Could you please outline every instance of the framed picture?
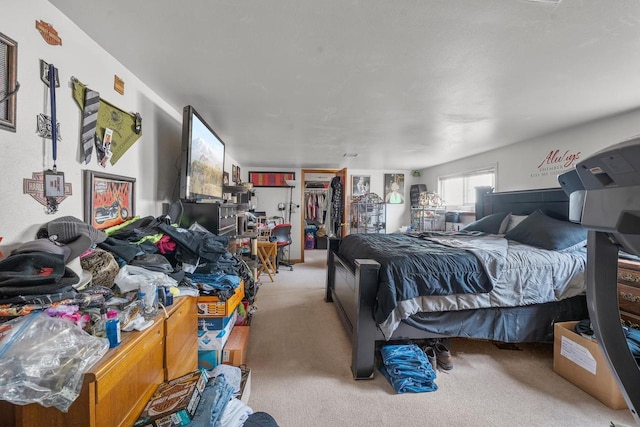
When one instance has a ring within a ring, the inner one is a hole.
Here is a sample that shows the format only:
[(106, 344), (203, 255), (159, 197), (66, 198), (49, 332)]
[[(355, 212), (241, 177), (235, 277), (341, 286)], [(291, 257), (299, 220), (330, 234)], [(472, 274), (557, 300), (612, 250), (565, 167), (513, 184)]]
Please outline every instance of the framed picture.
[(16, 131), (16, 118), (17, 92), (20, 86), (17, 80), (17, 43), (5, 35), (0, 32), (0, 77), (0, 115), (0, 128), (14, 132)]
[(240, 166), (237, 166), (236, 171), (236, 181), (235, 181), (238, 185), (242, 183), (241, 176), (241, 170)]
[(384, 181), (385, 185), (384, 189), (385, 203), (392, 204), (404, 204), (404, 174), (384, 174)]
[(223, 185), (229, 186), (229, 173), (225, 171), (223, 173)]
[(354, 175), (352, 178), (352, 195), (355, 197), (364, 195), (370, 193), (370, 176)]
[(135, 178), (127, 177), (88, 170), (84, 170), (84, 218), (87, 223), (98, 229), (105, 229), (122, 223), (134, 217), (135, 213)]
[(250, 171), (248, 176), (249, 182), (253, 184), (254, 187), (290, 187), (287, 183), (288, 180), (295, 181), (295, 172), (254, 172)]
[(233, 165), (232, 166), (232, 170), (231, 179), (234, 184), (237, 183), (237, 168), (238, 168), (235, 164)]

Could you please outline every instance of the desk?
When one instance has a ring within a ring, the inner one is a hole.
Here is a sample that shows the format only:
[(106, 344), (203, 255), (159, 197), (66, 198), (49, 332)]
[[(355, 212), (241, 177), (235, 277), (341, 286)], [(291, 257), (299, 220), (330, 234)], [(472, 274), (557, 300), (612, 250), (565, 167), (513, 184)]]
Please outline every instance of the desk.
[(272, 282), (274, 281), (273, 276), (276, 272), (277, 242), (261, 241), (257, 241), (257, 249), (260, 266), (257, 273), (257, 278), (259, 278), (262, 273), (266, 271), (269, 277)]
[(96, 427), (131, 426), (135, 422), (158, 385), (166, 380), (174, 378), (197, 369), (197, 326), (196, 297), (179, 297), (173, 306), (167, 308), (169, 317), (165, 318), (163, 310), (155, 319), (153, 325), (141, 332), (123, 332), (120, 346), (108, 350), (104, 357), (84, 374), (81, 394), (70, 407), (68, 412), (64, 413), (53, 407), (45, 407), (35, 403), (27, 405), (14, 405), (5, 401), (0, 401), (0, 426)]

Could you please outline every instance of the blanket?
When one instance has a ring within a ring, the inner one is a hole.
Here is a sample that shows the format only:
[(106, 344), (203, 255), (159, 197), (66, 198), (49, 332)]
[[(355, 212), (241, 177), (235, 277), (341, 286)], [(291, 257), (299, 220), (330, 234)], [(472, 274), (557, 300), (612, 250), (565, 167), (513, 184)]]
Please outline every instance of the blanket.
[(349, 262), (354, 263), (356, 259), (374, 259), (380, 263), (379, 281), (376, 301), (374, 307), (374, 318), (377, 324), (385, 322), (392, 313), (405, 317), (403, 313), (397, 313), (398, 302), (424, 296), (434, 296), (488, 293), (493, 289), (493, 281), (499, 277), (506, 255), (507, 243), (504, 238), (491, 235), (481, 235), (477, 233), (459, 233), (456, 235), (357, 234), (346, 236), (340, 245), (339, 254)]

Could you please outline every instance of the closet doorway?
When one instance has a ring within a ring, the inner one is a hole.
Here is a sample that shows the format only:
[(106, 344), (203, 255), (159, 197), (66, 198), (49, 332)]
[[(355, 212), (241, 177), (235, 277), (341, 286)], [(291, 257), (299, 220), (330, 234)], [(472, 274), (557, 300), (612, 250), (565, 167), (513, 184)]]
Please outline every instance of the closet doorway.
[[(328, 185), (334, 177), (340, 178), (343, 190), (341, 203), (342, 205), (342, 221), (340, 225), (340, 237), (344, 237), (347, 232), (346, 221), (347, 215), (346, 196), (347, 190), (346, 186), (347, 180), (347, 168), (342, 169), (301, 169), (301, 200), (302, 202), (300, 212), (301, 234), (301, 261), (304, 262), (305, 234), (305, 229), (307, 217), (306, 215), (307, 211), (304, 204), (306, 200), (307, 191), (312, 191), (315, 189), (307, 188), (307, 183), (313, 183), (326, 182)], [(317, 191), (321, 191), (320, 186)]]

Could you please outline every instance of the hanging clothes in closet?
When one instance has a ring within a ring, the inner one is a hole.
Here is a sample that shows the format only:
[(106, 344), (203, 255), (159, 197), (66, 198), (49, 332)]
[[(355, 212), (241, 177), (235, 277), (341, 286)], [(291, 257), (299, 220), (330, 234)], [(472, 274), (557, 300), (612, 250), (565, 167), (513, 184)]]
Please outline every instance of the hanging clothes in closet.
[(327, 190), (321, 189), (306, 189), (304, 197), (305, 220), (310, 223), (320, 224), (324, 222), (324, 207)]
[(325, 202), (326, 217), (325, 220), (325, 228), (328, 237), (342, 237), (341, 229), (343, 205), (343, 185), (340, 179), (340, 177), (336, 176), (331, 181)]

